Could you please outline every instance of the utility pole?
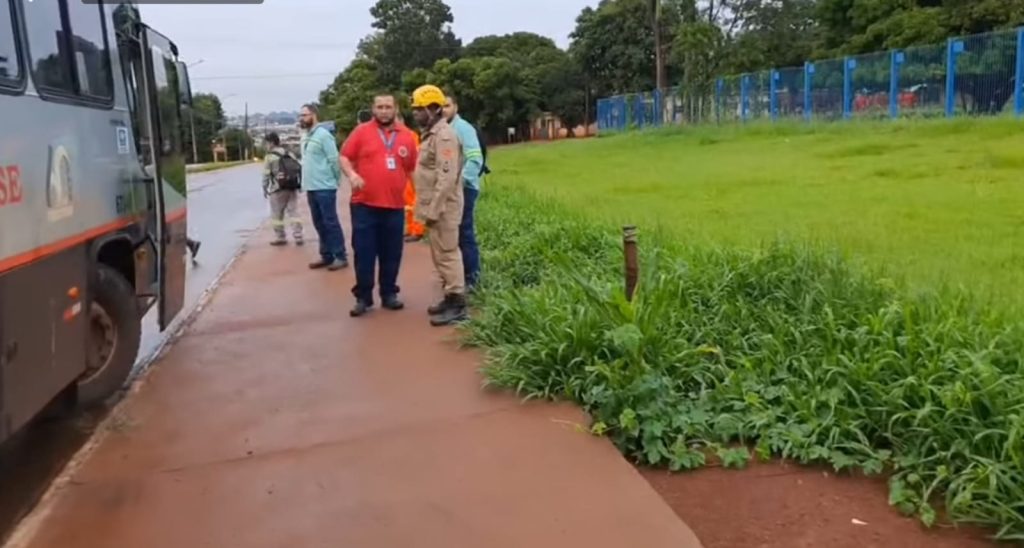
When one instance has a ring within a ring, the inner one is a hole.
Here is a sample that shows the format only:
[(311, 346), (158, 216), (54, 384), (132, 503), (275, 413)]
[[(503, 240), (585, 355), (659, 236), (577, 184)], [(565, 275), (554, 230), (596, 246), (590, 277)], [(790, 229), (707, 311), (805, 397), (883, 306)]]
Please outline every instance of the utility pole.
[(191, 106), (189, 109), (190, 115), (191, 137), (192, 144), (192, 148), (193, 164), (198, 164), (198, 158), (196, 137), (195, 124), (195, 107)]
[(664, 90), (666, 77), (665, 68), (664, 49), (662, 43), (661, 21), (662, 11), (662, 4), (661, 0), (652, 0), (653, 4), (654, 37), (655, 47), (656, 77), (656, 89), (660, 90)]
[[(193, 164), (198, 164), (198, 157), (195, 127), (195, 108), (194, 104), (189, 106), (191, 132), (192, 148)], [(187, 65), (186, 68), (190, 68), (203, 63), (206, 59), (200, 59)]]
[(246, 100), (245, 105), (245, 110), (243, 126), (243, 136), (245, 147), (245, 151), (244, 160), (248, 161), (249, 157), (249, 150), (248, 115), (248, 104)]

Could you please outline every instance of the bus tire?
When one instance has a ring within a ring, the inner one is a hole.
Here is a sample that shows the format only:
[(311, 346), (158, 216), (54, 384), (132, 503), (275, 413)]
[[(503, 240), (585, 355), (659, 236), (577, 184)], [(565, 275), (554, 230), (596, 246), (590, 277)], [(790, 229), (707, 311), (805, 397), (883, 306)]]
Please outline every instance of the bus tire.
[(114, 269), (104, 264), (98, 264), (91, 293), (92, 299), (87, 312), (87, 337), (86, 370), (80, 378), (77, 385), (78, 404), (87, 407), (101, 405), (124, 386), (133, 368), (140, 345), (141, 333), (141, 323), (134, 289), (124, 277)]

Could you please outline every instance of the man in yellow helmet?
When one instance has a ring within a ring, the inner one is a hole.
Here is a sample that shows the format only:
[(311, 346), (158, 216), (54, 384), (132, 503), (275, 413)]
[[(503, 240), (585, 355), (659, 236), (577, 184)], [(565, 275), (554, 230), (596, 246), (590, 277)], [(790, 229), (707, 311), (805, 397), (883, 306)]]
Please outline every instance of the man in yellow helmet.
[(457, 135), (444, 118), (443, 107), (446, 101), (445, 95), (437, 86), (427, 85), (415, 90), (411, 101), (415, 120), (423, 130), (418, 167), (414, 175), (417, 199), (415, 216), (430, 229), (430, 246), (434, 265), (442, 280), (444, 299), (428, 309), (432, 324), (436, 326), (449, 325), (466, 319), (465, 275), (462, 257), (459, 247), (459, 232), (464, 204), (464, 196), (461, 175), (463, 162), (462, 149)]

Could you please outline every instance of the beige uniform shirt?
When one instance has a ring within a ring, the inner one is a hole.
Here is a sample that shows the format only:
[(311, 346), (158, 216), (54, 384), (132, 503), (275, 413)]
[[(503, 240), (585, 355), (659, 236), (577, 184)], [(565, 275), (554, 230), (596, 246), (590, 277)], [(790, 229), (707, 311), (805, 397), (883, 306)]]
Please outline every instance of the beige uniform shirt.
[(463, 186), (461, 180), (461, 171), (463, 163), (462, 149), (456, 133), (445, 120), (440, 120), (423, 135), (420, 150), (419, 162), (414, 178), (417, 197), (416, 216), (420, 222), (434, 222), (443, 221), (447, 224), (453, 221), (456, 225), (460, 224), (463, 205)]

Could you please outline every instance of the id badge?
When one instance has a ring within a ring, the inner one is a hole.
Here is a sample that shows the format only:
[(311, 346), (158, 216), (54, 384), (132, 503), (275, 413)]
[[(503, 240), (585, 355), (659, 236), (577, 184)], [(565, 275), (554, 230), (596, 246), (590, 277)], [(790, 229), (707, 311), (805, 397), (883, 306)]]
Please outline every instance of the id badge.
[(393, 171), (397, 169), (397, 163), (395, 157), (389, 155), (386, 159), (386, 163), (387, 169)]

